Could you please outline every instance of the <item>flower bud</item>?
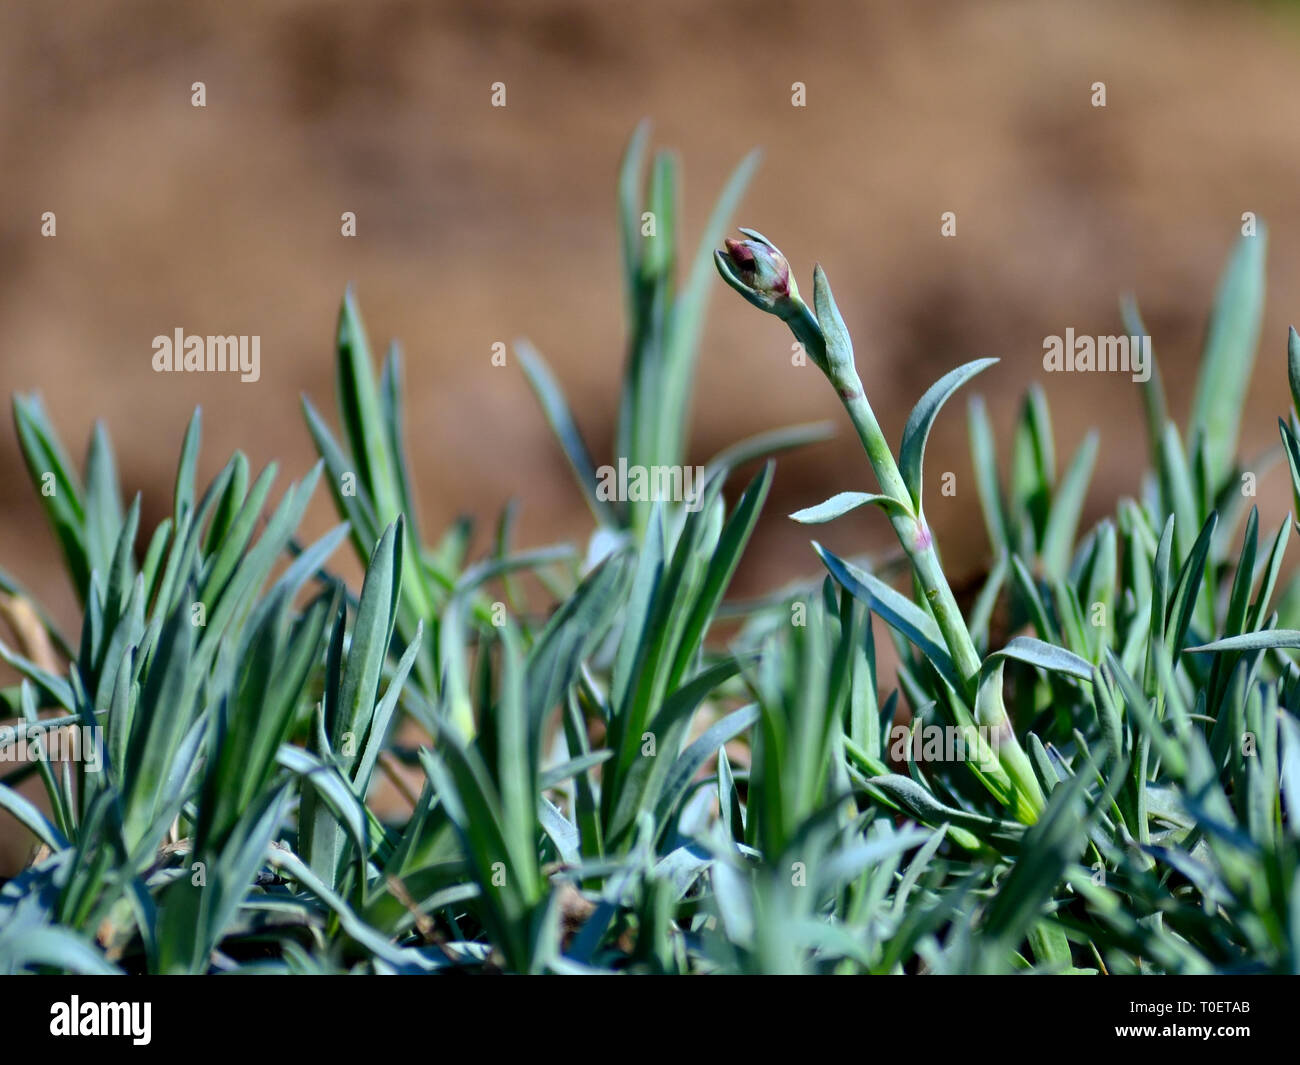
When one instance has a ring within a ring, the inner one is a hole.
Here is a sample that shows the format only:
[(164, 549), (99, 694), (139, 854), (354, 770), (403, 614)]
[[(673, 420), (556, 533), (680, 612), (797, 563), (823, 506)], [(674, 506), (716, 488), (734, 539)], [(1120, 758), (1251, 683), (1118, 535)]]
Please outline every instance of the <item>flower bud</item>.
[(745, 240), (725, 239), (725, 250), (715, 251), (715, 259), (719, 272), (728, 283), (755, 306), (786, 319), (797, 313), (801, 301), (787, 261), (780, 251), (757, 231), (741, 228), (741, 232), (749, 238)]

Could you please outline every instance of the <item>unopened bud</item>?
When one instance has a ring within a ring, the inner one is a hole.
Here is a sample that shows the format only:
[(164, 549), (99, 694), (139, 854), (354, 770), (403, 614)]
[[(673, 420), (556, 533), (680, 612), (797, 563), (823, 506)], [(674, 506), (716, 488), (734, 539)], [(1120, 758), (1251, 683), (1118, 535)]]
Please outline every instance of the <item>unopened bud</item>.
[(787, 320), (799, 311), (800, 301), (797, 286), (791, 274), (788, 262), (780, 251), (757, 231), (741, 228), (741, 232), (749, 238), (745, 240), (725, 239), (725, 250), (715, 251), (715, 259), (719, 272), (727, 283), (753, 304), (761, 309)]

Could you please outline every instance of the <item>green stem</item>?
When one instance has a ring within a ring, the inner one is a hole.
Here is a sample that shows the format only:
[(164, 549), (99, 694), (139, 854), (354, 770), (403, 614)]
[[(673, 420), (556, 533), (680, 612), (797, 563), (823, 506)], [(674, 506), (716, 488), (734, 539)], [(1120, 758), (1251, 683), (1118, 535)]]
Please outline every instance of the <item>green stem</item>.
[(911, 497), (889, 445), (868, 400), (856, 370), (851, 367), (836, 367), (831, 379), (852, 422), (884, 493), (908, 505), (909, 514), (891, 514), (891, 523), (920, 583), (927, 604), (943, 636), (963, 685), (963, 696), (973, 702), (977, 690), (981, 661), (954, 595), (942, 569), (930, 530), (922, 513), (911, 514)]
[[(961, 695), (970, 707), (977, 705), (982, 663), (940, 562), (932, 535), (918, 504), (915, 508), (892, 451), (867, 398), (851, 357), (831, 360), (821, 326), (802, 299), (795, 298), (785, 319), (796, 337), (836, 389), (873, 468), (882, 492), (904, 504), (905, 512), (892, 512), (889, 519), (910, 562), (928, 608), (939, 628), (961, 682)], [(1012, 801), (1021, 820), (1033, 821), (1045, 802), (1031, 765), (1010, 724), (1000, 692), (989, 710), (999, 719), (985, 723), (997, 728), (1002, 737), (997, 756), (1017, 792)]]

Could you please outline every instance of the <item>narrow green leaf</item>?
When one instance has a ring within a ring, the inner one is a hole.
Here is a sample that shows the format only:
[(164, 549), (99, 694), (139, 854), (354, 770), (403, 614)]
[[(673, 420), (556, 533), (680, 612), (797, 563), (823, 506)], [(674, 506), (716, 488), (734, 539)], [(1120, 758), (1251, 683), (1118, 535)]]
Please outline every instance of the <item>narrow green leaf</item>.
[(1254, 235), (1241, 236), (1221, 277), (1203, 351), (1190, 425), (1192, 434), (1205, 433), (1212, 474), (1218, 484), (1230, 472), (1237, 448), (1239, 422), (1255, 359), (1265, 295), (1266, 227), (1260, 222)]
[(962, 690), (962, 685), (937, 625), (931, 616), (874, 576), (839, 558), (814, 541), (812, 546), (837, 582), (917, 646), (945, 680), (957, 691)]
[(1088, 682), (1092, 682), (1093, 666), (1089, 661), (1063, 648), (1029, 637), (1014, 637), (1004, 648), (989, 655), (985, 663), (1000, 659), (1011, 659), (1027, 663), (1047, 670), (1066, 674)]
[(1007, 531), (1007, 521), (998, 472), (995, 439), (984, 402), (980, 396), (973, 396), (968, 405), (969, 439), (978, 495), (991, 548), (995, 551), (1011, 551), (1015, 549)]
[(530, 385), (542, 408), (548, 423), (556, 436), (567, 461), (594, 517), (601, 525), (612, 526), (619, 524), (617, 510), (612, 503), (597, 496), (596, 467), (578, 429), (562, 390), (544, 359), (527, 340), (520, 339), (515, 342), (515, 350)]
[(891, 516), (913, 516), (908, 505), (889, 496), (857, 492), (841, 492), (814, 506), (802, 509), (789, 515), (792, 520), (805, 524), (825, 524), (861, 506), (868, 504), (878, 505)]
[(949, 372), (927, 390), (910, 414), (904, 430), (899, 456), (899, 469), (911, 495), (912, 510), (918, 515), (922, 512), (922, 470), (925, 446), (933, 424), (942, 406), (955, 391), (973, 377), (997, 362), (997, 358), (982, 358), (968, 363)]
[(1094, 431), (1088, 433), (1054, 492), (1040, 551), (1045, 575), (1051, 580), (1066, 580), (1079, 524), (1098, 449), (1098, 434)]

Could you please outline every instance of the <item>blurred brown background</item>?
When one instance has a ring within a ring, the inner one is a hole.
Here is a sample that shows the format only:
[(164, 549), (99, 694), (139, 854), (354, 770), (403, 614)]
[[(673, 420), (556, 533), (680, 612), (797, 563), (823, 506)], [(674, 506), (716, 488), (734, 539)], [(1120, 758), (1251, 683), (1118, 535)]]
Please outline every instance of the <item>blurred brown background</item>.
[[(1089, 508), (1095, 517), (1136, 486), (1145, 455), (1138, 387), (1121, 375), (1044, 375), (1041, 342), (1048, 333), (1118, 333), (1117, 294), (1135, 290), (1181, 418), (1216, 276), (1248, 210), (1271, 224), (1269, 307), (1244, 439), (1247, 454), (1272, 444), (1285, 398), (1284, 342), (1300, 271), (1300, 25), (1290, 5), (1206, 3), (836, 3), (549, 0), (545, 2), (60, 2), (43, 0), (0, 7), (0, 376), (5, 392), (41, 390), (69, 448), (80, 456), (95, 416), (109, 425), (128, 491), (144, 490), (147, 529), (168, 509), (178, 444), (193, 405), (205, 408), (204, 474), (215, 472), (235, 446), (298, 477), (315, 458), (297, 406), (304, 391), (333, 416), (332, 340), (342, 287), (354, 280), (376, 349), (397, 336), (407, 350), (409, 444), (429, 532), (468, 512), (489, 523), (509, 495), (520, 498), (525, 543), (586, 534), (589, 519), (517, 366), (492, 367), (491, 344), (527, 334), (556, 367), (599, 462), (608, 459), (624, 348), (613, 183), (623, 144), (639, 118), (652, 117), (656, 144), (678, 148), (685, 168), (685, 240), (692, 245), (724, 177), (750, 147), (762, 146), (765, 160), (736, 220), (761, 229), (787, 252), (806, 286), (815, 258), (825, 264), (856, 342), (869, 395), (894, 440), (913, 401), (943, 369), (983, 354), (1005, 358), (978, 382), (1004, 441), (1024, 386), (1041, 380), (1053, 401), (1063, 462), (1090, 424), (1106, 428)], [(701, 362), (692, 462), (750, 433), (797, 421), (837, 418), (839, 439), (782, 461), (769, 511), (739, 581), (748, 594), (816, 569), (805, 534), (781, 516), (838, 490), (875, 487), (832, 392), (813, 370), (790, 367), (788, 336), (717, 283)], [(69, 624), (75, 608), (9, 427), (0, 436), (0, 561)], [(958, 471), (958, 497), (928, 503), (948, 557), (974, 568), (985, 546), (966, 459), (964, 401), (940, 419), (931, 467)], [(180, 326), (190, 333), (261, 335), (261, 381), (151, 372), (151, 338)], [(875, 513), (846, 518), (823, 536), (847, 553), (885, 545), (890, 533)], [(311, 514), (312, 532), (333, 519), (323, 490)], [(358, 237), (340, 236), (341, 212), (357, 212)], [(957, 212), (957, 237), (940, 237), (941, 212)], [(57, 238), (40, 236), (43, 211), (57, 212)], [(507, 84), (508, 107), (489, 106), (495, 81)], [(191, 107), (192, 82), (206, 83), (207, 108)], [(806, 83), (807, 107), (791, 107), (792, 82)], [(1090, 105), (1094, 81), (1106, 83), (1107, 107)], [(1278, 478), (1260, 492), (1287, 501)]]

